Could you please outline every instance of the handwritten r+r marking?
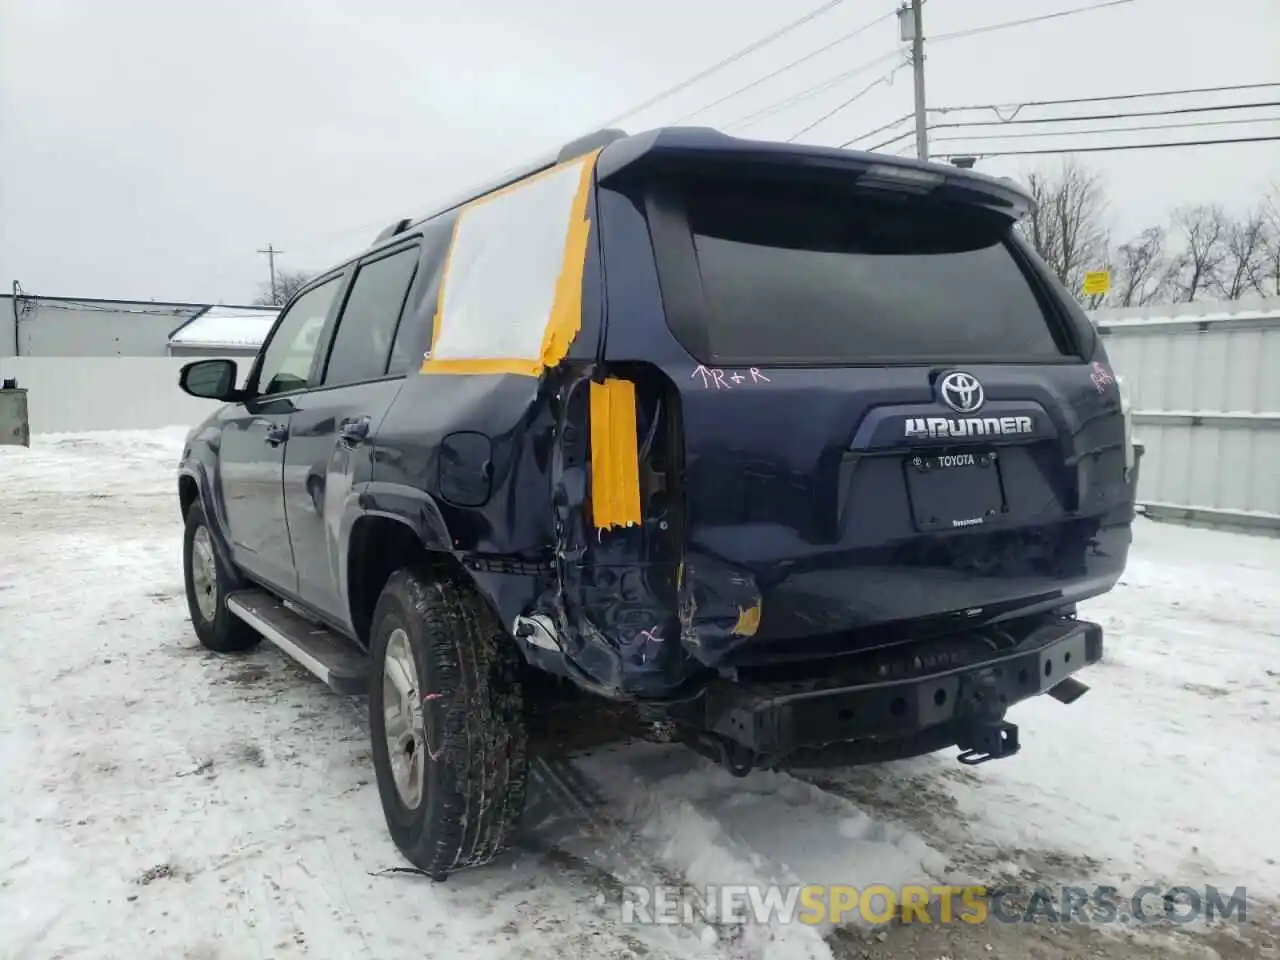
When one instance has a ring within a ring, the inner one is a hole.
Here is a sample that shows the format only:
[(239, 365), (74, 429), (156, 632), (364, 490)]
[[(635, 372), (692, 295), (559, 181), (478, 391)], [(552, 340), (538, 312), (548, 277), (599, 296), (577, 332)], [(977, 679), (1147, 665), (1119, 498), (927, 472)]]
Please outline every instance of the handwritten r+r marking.
[(1099, 393), (1104, 393), (1107, 386), (1113, 385), (1115, 381), (1111, 373), (1098, 361), (1093, 361), (1092, 366), (1091, 379)]
[(743, 383), (749, 379), (752, 384), (773, 382), (757, 368), (748, 368), (748, 375), (744, 376), (737, 370), (730, 371), (726, 374), (726, 370), (719, 368), (709, 368), (703, 365), (698, 365), (692, 374), (691, 379), (700, 378), (704, 389), (727, 390)]

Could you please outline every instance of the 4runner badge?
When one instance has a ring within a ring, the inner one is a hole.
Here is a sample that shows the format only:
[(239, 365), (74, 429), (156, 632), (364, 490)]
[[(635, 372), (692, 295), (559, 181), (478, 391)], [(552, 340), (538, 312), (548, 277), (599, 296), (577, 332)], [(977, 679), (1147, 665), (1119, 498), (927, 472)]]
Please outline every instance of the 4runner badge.
[(942, 417), (908, 418), (905, 422), (905, 437), (913, 439), (968, 438), (998, 435), (1022, 435), (1035, 433), (1034, 421), (1031, 416), (1022, 416), (949, 418)]

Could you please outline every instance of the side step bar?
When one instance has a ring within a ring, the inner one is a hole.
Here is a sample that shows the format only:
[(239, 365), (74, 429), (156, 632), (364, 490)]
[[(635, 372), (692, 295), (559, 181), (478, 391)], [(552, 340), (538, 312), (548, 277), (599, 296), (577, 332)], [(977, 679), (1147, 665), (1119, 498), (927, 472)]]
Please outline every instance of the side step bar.
[(241, 590), (227, 596), (226, 605), (231, 613), (252, 627), (336, 692), (347, 695), (364, 694), (368, 689), (368, 658), (349, 641), (310, 621), (296, 613), (277, 598), (262, 590)]

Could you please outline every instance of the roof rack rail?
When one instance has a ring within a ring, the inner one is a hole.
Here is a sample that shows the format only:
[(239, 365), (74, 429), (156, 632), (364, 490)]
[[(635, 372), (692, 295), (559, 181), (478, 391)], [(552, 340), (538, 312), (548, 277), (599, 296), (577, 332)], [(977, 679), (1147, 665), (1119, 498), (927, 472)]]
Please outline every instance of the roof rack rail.
[(404, 232), (413, 222), (411, 218), (401, 218), (382, 230), (377, 236), (374, 241), (375, 244), (383, 241)]
[(607, 128), (584, 135), (566, 143), (556, 152), (547, 154), (509, 171), (490, 181), (473, 187), (426, 215), (423, 219), (428, 219), (451, 211), (473, 200), (501, 189), (533, 175), (629, 136), (623, 129)]

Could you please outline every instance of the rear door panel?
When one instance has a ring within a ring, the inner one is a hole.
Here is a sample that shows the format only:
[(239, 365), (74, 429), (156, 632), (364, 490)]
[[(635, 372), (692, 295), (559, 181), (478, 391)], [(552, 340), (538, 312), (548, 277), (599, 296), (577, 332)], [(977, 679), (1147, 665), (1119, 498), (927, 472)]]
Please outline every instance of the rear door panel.
[[(342, 518), (358, 506), (359, 493), (372, 477), (372, 454), (376, 432), (403, 383), (401, 378), (310, 392), (300, 398), (292, 418), (291, 436), (284, 463), (284, 503), (298, 580), (298, 595), (306, 604), (340, 623), (347, 622), (349, 612), (346, 604), (341, 531)], [(363, 439), (343, 438), (343, 421), (365, 421), (368, 429)]]

